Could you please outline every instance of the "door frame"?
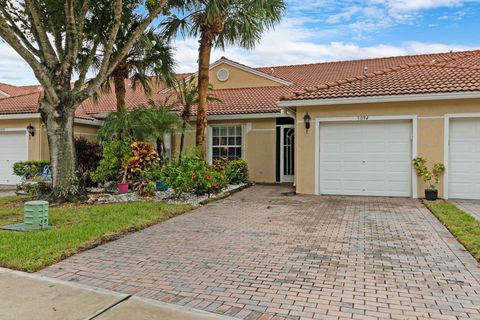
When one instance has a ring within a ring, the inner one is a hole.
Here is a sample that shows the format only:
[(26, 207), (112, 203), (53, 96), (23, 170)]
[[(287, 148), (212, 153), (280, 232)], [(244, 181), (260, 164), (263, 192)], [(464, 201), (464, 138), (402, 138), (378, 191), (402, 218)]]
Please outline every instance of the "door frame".
[(480, 118), (480, 113), (449, 113), (444, 115), (444, 158), (445, 172), (443, 178), (444, 183), (443, 198), (447, 200), (449, 197), (449, 163), (450, 141), (449, 143), (450, 135), (450, 119), (461, 119), (476, 118)]
[[(284, 135), (283, 130), (286, 129), (290, 128), (294, 130), (294, 135), (295, 133), (295, 125), (293, 124), (288, 124), (284, 125), (278, 125), (276, 126), (280, 128), (280, 183), (293, 183), (295, 174), (294, 176), (293, 174), (291, 179), (285, 179), (285, 177), (283, 173), (285, 164), (284, 161)], [(294, 160), (295, 158), (295, 148), (292, 148), (292, 156)]]
[[(413, 159), (417, 157), (417, 144), (418, 140), (417, 115), (380, 116), (358, 115), (359, 116), (341, 117), (323, 117), (315, 118), (315, 137), (314, 141), (315, 145), (315, 168), (314, 172), (315, 176), (314, 178), (315, 184), (315, 195), (320, 195), (320, 174), (319, 176), (320, 168), (320, 126), (322, 122), (358, 122), (385, 121), (406, 120), (410, 120), (412, 123), (412, 139), (411, 143), (412, 149), (411, 155)], [(418, 196), (417, 177), (415, 172), (412, 167), (412, 176), (411, 197), (416, 199)]]

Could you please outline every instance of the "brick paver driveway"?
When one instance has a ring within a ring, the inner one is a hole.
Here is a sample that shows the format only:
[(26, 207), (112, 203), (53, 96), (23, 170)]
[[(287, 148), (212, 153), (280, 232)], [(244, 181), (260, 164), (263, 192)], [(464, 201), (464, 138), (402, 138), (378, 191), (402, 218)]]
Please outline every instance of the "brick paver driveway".
[(480, 289), (478, 271), (479, 265), (462, 248), (436, 219), (418, 201), (410, 199), (295, 196), (282, 194), (290, 189), (276, 186), (255, 186), (223, 200), (116, 241), (72, 257), (40, 272), (45, 275), (78, 282), (247, 319), (269, 319), (273, 317), (293, 319), (385, 319), (418, 319), (422, 318), (445, 319), (480, 318)]

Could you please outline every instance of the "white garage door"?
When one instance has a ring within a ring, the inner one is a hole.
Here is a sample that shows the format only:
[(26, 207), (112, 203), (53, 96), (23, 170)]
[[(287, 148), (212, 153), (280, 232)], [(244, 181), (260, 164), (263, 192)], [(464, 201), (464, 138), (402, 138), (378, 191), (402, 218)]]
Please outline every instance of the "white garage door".
[(328, 122), (320, 123), (320, 193), (328, 195), (402, 196), (411, 196), (412, 167), (411, 163), (412, 155), (412, 121), (365, 121), (363, 122)]
[(0, 131), (0, 184), (14, 185), (20, 181), (20, 177), (14, 176), (12, 167), (15, 162), (28, 160), (28, 150), (26, 133), (23, 129), (22, 131)]
[(473, 118), (471, 119), (451, 119), (449, 132), (450, 136), (448, 176), (449, 197), (463, 199), (480, 199), (480, 119)]

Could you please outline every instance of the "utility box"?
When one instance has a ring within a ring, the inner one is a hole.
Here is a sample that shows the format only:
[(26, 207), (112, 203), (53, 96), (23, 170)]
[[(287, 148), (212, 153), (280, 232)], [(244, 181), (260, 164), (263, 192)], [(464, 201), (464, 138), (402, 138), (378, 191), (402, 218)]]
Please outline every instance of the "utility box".
[(24, 206), (24, 230), (28, 231), (33, 230), (40, 230), (48, 228), (48, 219), (49, 203), (46, 201), (27, 201)]

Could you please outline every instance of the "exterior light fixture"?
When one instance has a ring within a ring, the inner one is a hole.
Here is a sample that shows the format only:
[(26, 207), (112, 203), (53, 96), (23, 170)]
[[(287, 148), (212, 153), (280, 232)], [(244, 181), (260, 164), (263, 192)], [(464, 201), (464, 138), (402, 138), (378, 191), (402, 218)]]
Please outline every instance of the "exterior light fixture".
[(35, 129), (30, 123), (26, 128), (27, 131), (30, 136), (33, 137), (35, 134)]
[(304, 117), (304, 121), (306, 130), (308, 133), (309, 128), (310, 130), (310, 126), (311, 116), (307, 113), (309, 112), (307, 112)]

